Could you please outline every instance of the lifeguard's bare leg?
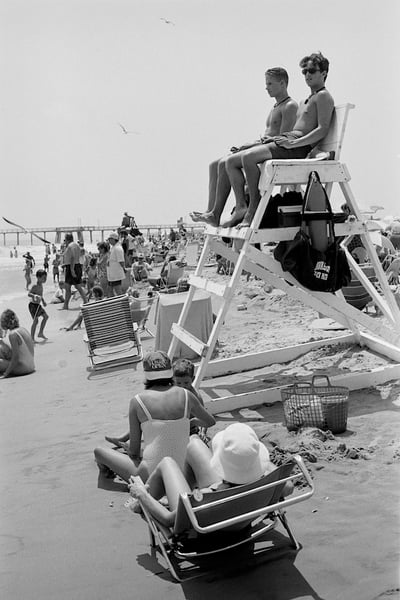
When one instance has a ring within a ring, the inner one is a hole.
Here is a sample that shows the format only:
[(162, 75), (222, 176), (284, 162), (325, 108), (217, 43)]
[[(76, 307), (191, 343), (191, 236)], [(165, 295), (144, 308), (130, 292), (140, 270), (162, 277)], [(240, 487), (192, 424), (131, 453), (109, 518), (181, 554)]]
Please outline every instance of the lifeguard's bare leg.
[(269, 148), (269, 144), (265, 145), (259, 145), (245, 151), (242, 155), (242, 165), (246, 176), (250, 199), (250, 202), (247, 210), (243, 217), (239, 227), (246, 227), (250, 226), (260, 200), (259, 186), (260, 174), (259, 164), (273, 157)]

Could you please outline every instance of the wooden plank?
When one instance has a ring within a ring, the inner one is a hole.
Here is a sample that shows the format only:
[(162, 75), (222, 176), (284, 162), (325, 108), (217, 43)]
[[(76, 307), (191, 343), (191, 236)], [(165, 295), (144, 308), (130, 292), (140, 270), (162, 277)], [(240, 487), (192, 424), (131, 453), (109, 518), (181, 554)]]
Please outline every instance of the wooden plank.
[(213, 294), (221, 297), (225, 297), (227, 292), (227, 286), (205, 279), (205, 278), (193, 275), (189, 275), (189, 284), (194, 286), (197, 288), (202, 289)]
[(351, 179), (350, 175), (345, 164), (337, 161), (325, 161), (321, 162), (307, 161), (307, 158), (302, 160), (295, 160), (277, 161), (273, 160), (265, 162), (261, 169), (259, 188), (261, 192), (265, 190), (271, 182), (275, 185), (307, 184), (309, 175), (313, 171), (317, 171), (320, 177), (322, 183), (347, 182)]
[(370, 349), (396, 362), (400, 362), (400, 348), (384, 341), (384, 340), (378, 338), (373, 336), (366, 332), (360, 332), (360, 344), (366, 346)]
[[(267, 389), (214, 399), (209, 398), (206, 389), (202, 388), (201, 393), (204, 400), (205, 406), (211, 414), (217, 414), (221, 412), (230, 411), (248, 407), (257, 406), (267, 403), (273, 403), (281, 401), (281, 390), (286, 386), (281, 386)], [(339, 385), (347, 387), (351, 390), (358, 390), (396, 380), (400, 378), (400, 364), (396, 364), (378, 368), (368, 372), (356, 372), (330, 377), (330, 381), (332, 385)]]
[(177, 323), (173, 323), (171, 329), (172, 335), (189, 347), (201, 357), (208, 349), (208, 345), (206, 344), (179, 325)]
[(296, 359), (301, 356), (314, 349), (332, 344), (346, 343), (350, 344), (355, 342), (355, 338), (353, 334), (347, 334), (336, 337), (309, 342), (277, 349), (268, 350), (257, 353), (253, 353), (222, 359), (209, 361), (205, 376), (208, 378), (217, 377), (234, 373), (244, 372), (268, 366), (272, 364), (289, 362)]

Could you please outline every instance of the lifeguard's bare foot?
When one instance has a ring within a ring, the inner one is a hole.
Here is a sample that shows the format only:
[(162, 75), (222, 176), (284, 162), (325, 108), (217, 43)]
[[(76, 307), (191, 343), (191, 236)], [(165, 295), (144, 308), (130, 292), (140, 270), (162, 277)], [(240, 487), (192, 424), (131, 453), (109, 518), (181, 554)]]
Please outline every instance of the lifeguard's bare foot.
[(242, 222), (237, 225), (238, 230), (239, 229), (243, 229), (243, 227), (250, 227), (254, 215), (252, 215), (247, 212), (246, 213), (243, 218)]
[(221, 226), (226, 227), (234, 227), (238, 225), (242, 221), (245, 216), (247, 211), (246, 207), (241, 208), (239, 207), (240, 208), (236, 208), (231, 216), (232, 217)]
[(198, 213), (191, 212), (190, 215), (191, 219), (195, 222), (203, 222), (210, 225), (217, 227), (219, 226), (219, 224), (215, 216), (212, 212)]
[(37, 337), (45, 340), (49, 339), (43, 334), (40, 334), (40, 332)]

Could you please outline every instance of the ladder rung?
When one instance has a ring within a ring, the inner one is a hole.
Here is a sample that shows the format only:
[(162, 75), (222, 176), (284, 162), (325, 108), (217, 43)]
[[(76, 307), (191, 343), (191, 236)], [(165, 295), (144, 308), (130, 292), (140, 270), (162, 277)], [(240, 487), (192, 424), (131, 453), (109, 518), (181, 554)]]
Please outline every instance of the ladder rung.
[(208, 349), (208, 345), (203, 342), (186, 330), (184, 329), (176, 323), (172, 323), (171, 334), (193, 350), (197, 355), (201, 356), (201, 357), (205, 355)]
[(227, 228), (223, 227), (215, 227), (208, 224), (205, 229), (205, 233), (209, 235), (223, 236), (223, 237), (240, 239), (244, 240), (247, 237), (248, 227), (239, 229), (236, 227)]
[(227, 291), (227, 286), (205, 279), (205, 278), (193, 275), (189, 275), (189, 283), (195, 287), (209, 292), (213, 294), (224, 298)]

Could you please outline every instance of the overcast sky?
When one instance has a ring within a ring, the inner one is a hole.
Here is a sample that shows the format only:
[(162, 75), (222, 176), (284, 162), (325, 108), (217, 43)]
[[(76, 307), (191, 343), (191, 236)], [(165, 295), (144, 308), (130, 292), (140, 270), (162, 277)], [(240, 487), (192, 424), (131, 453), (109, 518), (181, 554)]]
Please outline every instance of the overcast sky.
[[(234, 146), (257, 137), (263, 131), (266, 116), (273, 103), (264, 90), (264, 71), (271, 66), (284, 66), (290, 73), (290, 93), (297, 101), (309, 94), (298, 64), (303, 56), (319, 49), (331, 60), (327, 85), (337, 104), (351, 102), (357, 106), (350, 117), (342, 154), (352, 176), (351, 188), (362, 208), (381, 203), (389, 214), (400, 214), (399, 79), (399, 1), (336, 0), (332, 1), (311, 0), (0, 0), (0, 53), (1, 77), (0, 114), (2, 138), (0, 190), (1, 215), (28, 227), (111, 224), (119, 223), (124, 210), (135, 216), (139, 224), (170, 223), (194, 209), (205, 209), (207, 203), (208, 163)], [(125, 135), (118, 122), (131, 132)]]

